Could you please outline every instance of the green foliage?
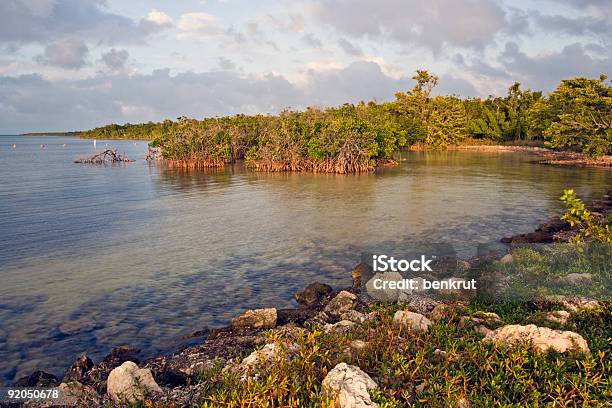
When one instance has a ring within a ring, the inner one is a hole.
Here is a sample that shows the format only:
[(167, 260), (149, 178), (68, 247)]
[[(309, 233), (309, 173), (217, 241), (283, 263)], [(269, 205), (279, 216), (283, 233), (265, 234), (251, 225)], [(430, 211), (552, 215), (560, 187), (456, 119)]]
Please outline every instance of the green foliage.
[(564, 194), (560, 198), (566, 205), (566, 212), (562, 215), (561, 219), (567, 222), (571, 225), (579, 228), (579, 232), (571, 239), (575, 242), (581, 242), (585, 240), (593, 240), (605, 243), (612, 243), (612, 220), (597, 220), (585, 207), (583, 203), (573, 190), (564, 190)]
[(598, 79), (590, 79), (581, 77), (562, 81), (556, 90), (548, 98), (535, 105), (531, 120), (536, 122), (545, 138), (546, 145), (556, 149), (567, 149), (581, 152), (593, 156), (598, 156), (612, 153), (612, 88), (606, 84), (607, 77), (603, 75)]
[(194, 167), (218, 167), (243, 159), (253, 168), (268, 171), (305, 171), (348, 173), (373, 170), (378, 163), (391, 160), (395, 152), (407, 146), (417, 144), (428, 149), (441, 149), (464, 142), (466, 138), (493, 143), (520, 143), (545, 140), (547, 146), (556, 149), (569, 149), (596, 156), (612, 152), (612, 92), (604, 77), (598, 79), (576, 78), (563, 81), (549, 97), (543, 99), (541, 92), (521, 89), (519, 83), (512, 84), (506, 97), (475, 98), (462, 100), (454, 96), (432, 96), (440, 78), (424, 70), (418, 70), (413, 78), (417, 82), (410, 91), (397, 93), (395, 101), (378, 104), (374, 102), (344, 105), (327, 109), (309, 108), (304, 111), (284, 111), (275, 116), (252, 116), (240, 115), (199, 120), (185, 118), (157, 123), (110, 125), (79, 133), (81, 137), (104, 139), (121, 138), (152, 140), (152, 145), (161, 148), (163, 156), (171, 162)]
[[(376, 310), (376, 318), (355, 326), (346, 333), (325, 332), (319, 329), (298, 329), (282, 332), (271, 332), (269, 342), (300, 348), (291, 358), (280, 358), (261, 364), (257, 377), (242, 380), (239, 374), (215, 371), (202, 377), (202, 381), (197, 387), (201, 406), (256, 407), (333, 407), (333, 402), (321, 389), (322, 380), (335, 365), (341, 362), (358, 366), (373, 378), (379, 388), (370, 391), (371, 399), (382, 407), (446, 407), (468, 402), (473, 406), (603, 406), (612, 398), (609, 374), (612, 364), (609, 342), (612, 328), (610, 317), (612, 310), (607, 303), (602, 309), (574, 314), (570, 324), (590, 342), (591, 354), (562, 355), (554, 352), (542, 353), (534, 352), (528, 343), (507, 347), (481, 342), (482, 336), (471, 329), (458, 325), (459, 315), (452, 314), (435, 323), (425, 332), (408, 331), (393, 324), (392, 317), (397, 305), (380, 305)], [(501, 304), (474, 301), (469, 306), (470, 311), (497, 311), (506, 324), (527, 324), (542, 310), (538, 304), (517, 302)], [(352, 340), (363, 340), (367, 346), (362, 349), (350, 348)], [(433, 353), (438, 348), (447, 354), (440, 358)]]
[(395, 110), (399, 116), (410, 118), (404, 121), (414, 134), (414, 142), (422, 142), (426, 147), (436, 149), (445, 148), (449, 145), (459, 143), (465, 136), (465, 130), (467, 119), (465, 108), (460, 99), (450, 96), (445, 97), (441, 96), (431, 97), (431, 92), (438, 83), (438, 77), (430, 74), (424, 70), (418, 70), (416, 76), (412, 77), (418, 82), (411, 91), (396, 93)]

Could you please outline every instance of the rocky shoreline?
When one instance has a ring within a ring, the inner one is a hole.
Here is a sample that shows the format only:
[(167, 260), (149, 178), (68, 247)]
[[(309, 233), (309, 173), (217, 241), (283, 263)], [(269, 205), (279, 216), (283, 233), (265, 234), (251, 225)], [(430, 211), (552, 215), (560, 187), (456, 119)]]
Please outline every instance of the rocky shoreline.
[[(565, 221), (561, 220), (559, 216), (554, 216), (546, 222), (538, 226), (535, 231), (529, 233), (519, 234), (514, 236), (501, 238), (501, 242), (507, 244), (520, 244), (566, 242), (577, 233), (577, 227), (573, 227)], [(612, 215), (612, 190), (610, 190), (600, 198), (594, 201), (587, 206), (588, 209), (596, 219), (601, 220), (606, 219)]]
[[(146, 399), (159, 405), (188, 406), (196, 405), (203, 391), (200, 381), (204, 373), (217, 369), (247, 379), (256, 375), (260, 361), (273, 361), (281, 356), (299, 352), (299, 346), (269, 341), (270, 337), (293, 338), (295, 331), (344, 333), (382, 318), (372, 309), (377, 304), (362, 293), (365, 265), (359, 264), (351, 272), (353, 286), (336, 291), (330, 286), (316, 281), (294, 295), (299, 307), (286, 309), (269, 308), (249, 310), (233, 319), (228, 327), (196, 332), (193, 336), (205, 339), (199, 344), (188, 347), (172, 355), (154, 357), (141, 362), (138, 358), (139, 350), (126, 346), (115, 347), (106, 357), (95, 363), (84, 353), (75, 361), (61, 378), (39, 370), (15, 382), (15, 387), (60, 387), (64, 400), (50, 403), (27, 402), (26, 406), (121, 406)], [(450, 316), (458, 327), (467, 328), (483, 336), (483, 341), (506, 344), (527, 339), (532, 341), (536, 349), (542, 351), (551, 347), (560, 353), (571, 352), (589, 353), (589, 345), (581, 335), (572, 331), (551, 329), (547, 326), (504, 324), (496, 313), (484, 311), (469, 313), (463, 300), (441, 301), (423, 295), (415, 294), (405, 299), (393, 316), (392, 324), (409, 331), (426, 332), (430, 325)], [(376, 388), (376, 382), (358, 367), (341, 362), (329, 372), (321, 385), (341, 407), (375, 407), (366, 389)], [(507, 244), (565, 242), (577, 231), (557, 218), (542, 225), (534, 232), (501, 239)], [(555, 302), (561, 309), (548, 312), (544, 319), (562, 326), (569, 321), (571, 314), (600, 308), (602, 303), (592, 299), (577, 297), (559, 297)], [(604, 217), (612, 216), (612, 190), (590, 206), (595, 216)], [(353, 339), (348, 346), (357, 350), (367, 347), (367, 341)], [(492, 259), (473, 259), (465, 262), (473, 268)], [(494, 262), (512, 263), (512, 256), (508, 255)], [(434, 358), (444, 358), (446, 351), (437, 349)], [(2, 407), (22, 406), (20, 403), (0, 403)]]

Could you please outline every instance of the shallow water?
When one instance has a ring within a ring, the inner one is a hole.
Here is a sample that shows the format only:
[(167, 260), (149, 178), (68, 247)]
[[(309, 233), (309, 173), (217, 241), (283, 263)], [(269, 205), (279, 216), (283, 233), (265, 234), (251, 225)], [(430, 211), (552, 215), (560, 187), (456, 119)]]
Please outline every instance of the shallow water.
[(59, 375), (84, 350), (96, 360), (109, 352), (114, 345), (128, 344), (142, 348), (144, 356), (177, 348), (183, 335), (208, 326), (222, 325), (243, 309), (266, 306), (291, 307), (293, 293), (316, 279), (338, 287), (350, 284), (350, 270), (365, 250), (401, 247), (412, 241), (452, 242), (465, 256), (472, 255), (478, 243), (496, 243), (503, 236), (532, 231), (536, 225), (562, 209), (558, 199), (564, 188), (572, 187), (585, 197), (596, 196), (612, 186), (612, 172), (604, 169), (583, 169), (537, 165), (532, 156), (516, 153), (454, 152), (430, 153), (404, 153), (401, 165), (370, 174), (354, 175), (300, 174), (267, 174), (251, 172), (238, 165), (221, 171), (186, 172), (145, 163), (146, 142), (98, 141), (98, 150), (107, 142), (138, 161), (118, 166), (79, 165), (72, 162), (78, 156), (93, 153), (93, 141), (67, 137), (34, 137), (0, 136), (0, 384), (39, 368)]

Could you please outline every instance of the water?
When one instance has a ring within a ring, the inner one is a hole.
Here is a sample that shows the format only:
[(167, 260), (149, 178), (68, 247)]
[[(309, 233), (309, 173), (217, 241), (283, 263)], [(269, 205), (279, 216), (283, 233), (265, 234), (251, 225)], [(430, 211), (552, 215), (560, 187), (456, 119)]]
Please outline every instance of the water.
[(512, 153), (447, 152), (426, 154), (404, 153), (402, 165), (371, 174), (355, 175), (299, 174), (267, 174), (251, 172), (238, 165), (221, 171), (184, 172), (145, 163), (146, 142), (98, 141), (98, 150), (107, 142), (138, 161), (117, 166), (75, 165), (73, 159), (93, 152), (93, 141), (67, 137), (32, 137), (0, 136), (0, 382), (7, 383), (38, 368), (59, 375), (83, 351), (98, 360), (114, 346), (128, 344), (142, 348), (144, 357), (176, 348), (184, 335), (203, 328), (227, 323), (232, 316), (247, 308), (268, 306), (291, 307), (293, 293), (316, 279), (338, 287), (350, 285), (350, 268), (359, 261), (361, 250), (401, 245), (410, 240), (451, 242), (467, 254), (479, 243), (496, 242), (503, 236), (532, 231), (536, 225), (562, 209), (558, 199), (564, 188), (572, 187), (585, 197), (596, 196), (612, 185), (612, 171), (546, 166), (533, 163), (533, 157)]

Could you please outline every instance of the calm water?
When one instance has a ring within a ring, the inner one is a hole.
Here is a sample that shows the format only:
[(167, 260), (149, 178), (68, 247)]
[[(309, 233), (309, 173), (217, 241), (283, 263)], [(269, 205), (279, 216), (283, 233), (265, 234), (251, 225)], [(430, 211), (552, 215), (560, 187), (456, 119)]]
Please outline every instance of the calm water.
[[(536, 165), (531, 157), (519, 154), (459, 152), (428, 154), (405, 154), (403, 165), (368, 175), (263, 174), (247, 171), (239, 166), (221, 171), (184, 172), (144, 163), (145, 142), (107, 141), (138, 161), (126, 165), (102, 166), (73, 164), (75, 157), (93, 152), (92, 141), (64, 137), (32, 137), (0, 136), (0, 383), (7, 383), (37, 368), (59, 374), (84, 350), (97, 360), (116, 345), (128, 344), (142, 348), (144, 356), (177, 348), (183, 335), (208, 326), (220, 325), (245, 308), (268, 306), (291, 306), (293, 293), (315, 279), (339, 286), (350, 284), (350, 267), (358, 262), (362, 249), (396, 246), (412, 240), (451, 241), (469, 255), (478, 243), (497, 242), (502, 236), (529, 231), (562, 208), (558, 199), (564, 187), (572, 187), (585, 196), (593, 196), (612, 186), (612, 172), (601, 169), (577, 169)], [(99, 150), (106, 141), (98, 141)]]

